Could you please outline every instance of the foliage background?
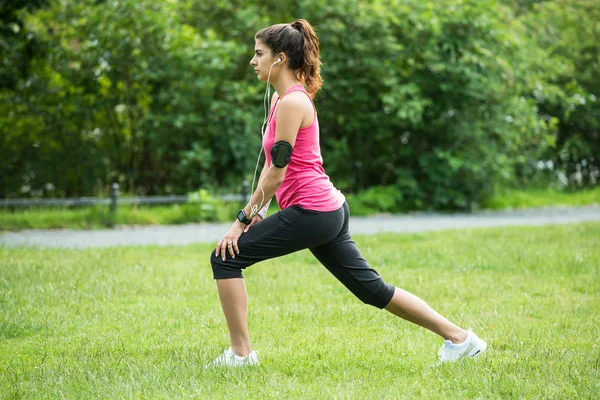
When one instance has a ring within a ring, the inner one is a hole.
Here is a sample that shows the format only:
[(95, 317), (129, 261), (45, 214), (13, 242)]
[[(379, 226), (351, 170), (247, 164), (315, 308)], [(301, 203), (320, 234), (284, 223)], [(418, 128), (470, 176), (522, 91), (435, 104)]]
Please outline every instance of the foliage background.
[(365, 193), (372, 198), (384, 197), (384, 209), (470, 209), (483, 204), (499, 186), (558, 185), (571, 189), (599, 184), (600, 69), (600, 3), (594, 0), (512, 1), (481, 0), (401, 1), (300, 0), (295, 2), (223, 0), (212, 2), (197, 0), (155, 2), (147, 0), (22, 0), (0, 5), (0, 197), (56, 197), (106, 194), (111, 182), (120, 182), (123, 192), (139, 194), (185, 193), (202, 188), (214, 192), (237, 190), (242, 179), (251, 179), (259, 147), (264, 85), (256, 80), (248, 63), (253, 53), (253, 33), (265, 26), (304, 17), (316, 27), (320, 39), (325, 85), (317, 98), (325, 167), (335, 185), (347, 193)]

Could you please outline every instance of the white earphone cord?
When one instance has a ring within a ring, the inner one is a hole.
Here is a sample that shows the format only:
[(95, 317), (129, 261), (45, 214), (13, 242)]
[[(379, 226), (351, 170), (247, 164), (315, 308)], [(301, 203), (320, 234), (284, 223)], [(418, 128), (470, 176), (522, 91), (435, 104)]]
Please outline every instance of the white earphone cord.
[[(273, 67), (277, 62), (276, 62), (271, 65), (269, 70), (266, 90), (265, 91), (265, 95), (263, 99), (264, 113), (265, 116), (263, 122), (261, 129), (261, 146), (254, 173), (253, 177), (253, 181), (251, 189), (251, 196), (254, 192), (254, 186), (256, 179), (256, 174), (262, 153), (263, 149), (263, 144), (264, 136), (266, 132), (265, 128), (265, 124), (267, 124), (270, 111), (271, 94), (270, 77), (271, 71)], [(264, 202), (264, 198), (265, 194), (259, 177), (258, 187), (260, 187), (262, 194), (262, 198), (260, 204), (251, 205), (251, 212), (249, 218), (252, 219), (258, 212), (262, 207)]]

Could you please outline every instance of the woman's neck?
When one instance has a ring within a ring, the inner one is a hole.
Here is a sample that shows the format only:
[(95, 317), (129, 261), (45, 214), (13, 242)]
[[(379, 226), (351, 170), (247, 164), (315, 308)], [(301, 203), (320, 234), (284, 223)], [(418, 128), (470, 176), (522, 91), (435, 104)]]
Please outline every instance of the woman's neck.
[(278, 80), (273, 82), (272, 84), (275, 90), (277, 91), (279, 98), (282, 98), (291, 87), (297, 85), (301, 84), (296, 77), (294, 73), (289, 74), (285, 74), (281, 76)]

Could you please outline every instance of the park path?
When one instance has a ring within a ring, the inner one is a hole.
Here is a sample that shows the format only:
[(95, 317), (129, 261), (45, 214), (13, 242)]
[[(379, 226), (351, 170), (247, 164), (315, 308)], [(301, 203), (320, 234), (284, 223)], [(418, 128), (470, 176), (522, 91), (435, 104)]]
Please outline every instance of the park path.
[[(600, 206), (586, 206), (584, 207), (558, 207), (505, 211), (485, 211), (473, 213), (442, 214), (438, 213), (417, 213), (406, 215), (384, 215), (365, 217), (351, 217), (350, 226), (351, 234), (371, 234), (387, 232), (407, 233), (451, 229), (528, 225), (562, 224), (589, 221), (600, 221)], [(30, 230), (0, 233), (0, 246), (27, 246), (57, 248), (81, 248), (144, 245), (183, 245), (193, 243), (216, 243), (228, 229), (231, 224), (204, 223), (206, 224), (189, 224), (173, 226), (142, 226), (132, 227), (126, 226), (102, 230)]]

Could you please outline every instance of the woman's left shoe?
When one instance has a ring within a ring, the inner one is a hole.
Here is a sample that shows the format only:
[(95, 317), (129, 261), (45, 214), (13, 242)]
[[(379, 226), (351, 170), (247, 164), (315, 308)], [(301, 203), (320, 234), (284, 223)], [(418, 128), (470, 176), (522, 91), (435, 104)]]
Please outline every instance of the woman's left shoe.
[(247, 356), (241, 357), (236, 354), (231, 347), (226, 350), (211, 363), (211, 366), (216, 367), (228, 367), (249, 366), (258, 365), (259, 363), (257, 354), (254, 350)]

